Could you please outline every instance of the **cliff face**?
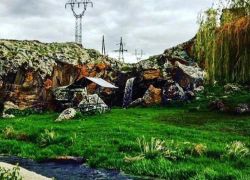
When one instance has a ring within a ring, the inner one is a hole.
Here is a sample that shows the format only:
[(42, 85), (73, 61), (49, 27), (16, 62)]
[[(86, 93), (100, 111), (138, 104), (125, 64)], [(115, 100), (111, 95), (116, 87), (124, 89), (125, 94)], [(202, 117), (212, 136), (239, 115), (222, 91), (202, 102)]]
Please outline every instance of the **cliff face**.
[[(200, 68), (196, 67), (190, 55), (190, 51), (193, 41), (188, 42), (166, 50), (163, 54), (151, 57), (148, 59), (135, 64), (124, 64), (114, 59), (102, 56), (98, 51), (85, 49), (74, 43), (56, 43), (46, 44), (35, 41), (26, 41), (0, 40), (0, 97), (5, 101), (10, 101), (17, 105), (20, 109), (31, 108), (55, 108), (54, 99), (52, 90), (58, 87), (67, 86), (86, 76), (103, 78), (119, 87), (118, 91), (113, 91), (105, 88), (101, 92), (101, 96), (106, 103), (121, 106), (122, 104), (126, 82), (129, 78), (135, 78), (133, 88), (132, 101), (143, 97), (146, 92), (147, 99), (151, 99), (150, 102), (162, 103), (162, 99), (169, 99), (170, 96), (174, 96), (170, 98), (181, 98), (174, 95), (176, 88), (182, 92), (181, 97), (184, 97), (186, 91), (193, 88), (189, 85), (197, 84), (196, 79), (203, 79), (204, 74)], [(88, 85), (89, 92), (94, 93), (97, 87), (94, 83)], [(169, 88), (171, 89), (171, 95), (168, 94)], [(155, 94), (150, 97), (150, 92)]]
[(103, 57), (97, 51), (84, 49), (78, 45), (73, 43), (61, 43), (63, 44), (56, 43), (46, 44), (35, 41), (24, 41), (0, 40), (0, 73), (1, 87), (0, 91), (1, 97), (8, 101), (12, 101), (22, 109), (37, 106), (48, 106), (48, 102), (51, 102), (52, 98), (51, 92), (53, 88), (68, 85), (85, 76), (101, 77), (109, 81), (115, 81), (117, 76), (115, 73), (121, 68), (121, 63), (110, 58)]

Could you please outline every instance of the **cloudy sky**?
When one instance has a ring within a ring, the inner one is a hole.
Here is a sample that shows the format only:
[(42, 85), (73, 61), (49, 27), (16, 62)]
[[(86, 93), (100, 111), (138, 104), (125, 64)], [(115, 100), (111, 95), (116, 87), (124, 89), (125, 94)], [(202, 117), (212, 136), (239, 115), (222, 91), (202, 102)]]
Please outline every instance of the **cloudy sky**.
[[(126, 55), (126, 62), (135, 62), (134, 53), (135, 49), (143, 49), (146, 54), (144, 58), (148, 56), (162, 53), (165, 49), (190, 39), (195, 35), (198, 27), (196, 22), (198, 13), (201, 11), (211, 7), (213, 0), (122, 0), (92, 0), (94, 4), (94, 8), (90, 8), (87, 10), (83, 25), (83, 43), (86, 48), (93, 48), (101, 50), (101, 45), (102, 35), (105, 35), (106, 41), (106, 48), (111, 56), (118, 56), (112, 51), (118, 48), (117, 44), (122, 36), (126, 44), (126, 48), (130, 51)], [(44, 42), (63, 42), (74, 41), (74, 31), (75, 21), (70, 9), (66, 10), (64, 5), (68, 0), (0, 0), (0, 39), (4, 39), (37, 40)]]

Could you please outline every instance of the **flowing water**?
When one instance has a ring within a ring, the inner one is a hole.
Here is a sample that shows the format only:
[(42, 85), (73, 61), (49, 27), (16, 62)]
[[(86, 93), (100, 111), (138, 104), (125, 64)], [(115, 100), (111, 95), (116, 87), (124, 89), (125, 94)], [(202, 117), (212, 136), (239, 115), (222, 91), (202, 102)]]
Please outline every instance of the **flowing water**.
[(18, 163), (20, 167), (22, 167), (26, 169), (37, 173), (47, 177), (54, 178), (57, 180), (129, 180), (136, 179), (131, 177), (122, 174), (117, 171), (111, 170), (99, 170), (88, 167), (87, 165), (76, 163), (65, 164), (52, 162), (46, 163), (38, 163), (34, 161), (27, 159), (20, 158), (16, 157), (12, 157), (0, 156), (0, 162), (10, 163), (11, 164), (15, 165)]
[(131, 78), (127, 80), (124, 94), (123, 103), (123, 107), (125, 108), (129, 106), (129, 105), (132, 101), (133, 87), (135, 78)]

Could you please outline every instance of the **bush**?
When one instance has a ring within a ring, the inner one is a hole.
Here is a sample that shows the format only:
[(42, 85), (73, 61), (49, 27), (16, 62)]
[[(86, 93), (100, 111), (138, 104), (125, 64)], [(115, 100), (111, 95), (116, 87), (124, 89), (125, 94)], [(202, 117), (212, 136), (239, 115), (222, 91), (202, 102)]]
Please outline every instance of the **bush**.
[(168, 144), (168, 145), (165, 149), (164, 153), (164, 157), (169, 160), (175, 160), (173, 161), (184, 159), (186, 158), (185, 152), (184, 152), (183, 148), (174, 143), (174, 141), (172, 141), (172, 142)]
[(151, 141), (149, 142), (146, 141), (145, 137), (141, 137), (143, 138), (137, 138), (137, 142), (139, 146), (142, 156), (143, 155), (147, 158), (152, 159), (150, 158), (154, 158), (161, 154), (162, 154), (163, 150), (164, 152), (165, 146), (165, 141), (160, 140), (155, 138), (151, 138)]
[(16, 137), (16, 132), (12, 126), (9, 126), (4, 129), (2, 131), (4, 138), (8, 139), (12, 139)]
[(42, 114), (43, 112), (42, 110), (30, 109), (21, 110), (17, 109), (9, 109), (4, 112), (7, 114), (11, 114), (18, 117), (19, 116), (28, 116), (34, 114)]
[(38, 145), (41, 147), (46, 147), (54, 144), (66, 147), (72, 146), (76, 141), (77, 137), (76, 132), (75, 134), (74, 132), (72, 136), (68, 135), (60, 135), (57, 133), (52, 129), (45, 129), (44, 132), (41, 133), (36, 140)]
[(195, 154), (199, 156), (200, 156), (204, 155), (207, 151), (207, 146), (202, 144), (195, 144), (193, 150), (193, 154)]
[(56, 132), (52, 129), (51, 130), (45, 129), (43, 133), (41, 133), (40, 137), (38, 139), (38, 144), (42, 147), (43, 147), (53, 144), (55, 141), (57, 136)]
[(3, 180), (20, 180), (24, 179), (20, 176), (20, 168), (17, 166), (12, 169), (7, 169), (0, 167), (0, 179)]
[(231, 159), (243, 159), (243, 158), (248, 156), (249, 154), (249, 150), (244, 143), (243, 143), (239, 141), (234, 141), (236, 142), (232, 142), (232, 143), (227, 145), (226, 148), (226, 152), (225, 156)]
[(183, 148), (186, 154), (188, 154), (198, 156), (203, 156), (207, 151), (207, 146), (203, 144), (199, 143), (198, 144), (194, 143), (186, 142), (184, 143), (183, 144)]

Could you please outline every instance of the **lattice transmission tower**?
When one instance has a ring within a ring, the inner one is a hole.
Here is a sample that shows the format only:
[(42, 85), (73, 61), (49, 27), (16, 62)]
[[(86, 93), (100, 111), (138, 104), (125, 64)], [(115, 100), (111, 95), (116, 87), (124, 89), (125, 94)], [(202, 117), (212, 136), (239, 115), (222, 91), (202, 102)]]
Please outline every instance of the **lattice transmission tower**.
[(119, 45), (119, 49), (114, 51), (114, 52), (118, 52), (119, 54), (118, 60), (123, 62), (124, 64), (125, 61), (124, 56), (124, 52), (128, 52), (128, 50), (126, 49), (124, 49), (125, 44), (123, 43), (123, 39), (121, 36), (120, 43), (116, 45)]
[(82, 19), (85, 14), (86, 11), (89, 4), (92, 8), (93, 6), (93, 2), (89, 0), (70, 0), (65, 4), (65, 8), (70, 7), (72, 11), (74, 16), (75, 16), (75, 42), (79, 44), (82, 44)]
[(137, 49), (135, 49), (135, 54), (137, 62), (141, 61), (143, 57), (143, 55), (145, 55), (143, 50), (141, 49), (139, 53)]
[(103, 34), (102, 41), (102, 55), (105, 56), (106, 56), (106, 52), (105, 39), (104, 35)]

